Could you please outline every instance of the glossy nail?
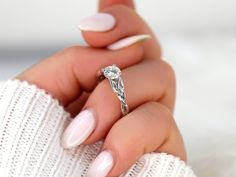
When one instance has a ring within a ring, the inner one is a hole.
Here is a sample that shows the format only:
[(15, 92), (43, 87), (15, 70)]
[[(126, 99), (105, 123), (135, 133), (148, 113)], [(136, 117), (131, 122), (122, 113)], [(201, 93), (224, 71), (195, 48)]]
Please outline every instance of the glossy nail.
[(118, 50), (132, 45), (138, 42), (141, 42), (146, 40), (152, 37), (149, 35), (143, 34), (145, 35), (137, 35), (125, 38), (118, 41), (112, 44), (107, 47), (110, 50)]
[(116, 22), (115, 18), (111, 15), (107, 13), (98, 13), (96, 14), (88, 17), (82, 20), (78, 26), (80, 30), (85, 31), (103, 32), (110, 30), (114, 27)]
[(74, 118), (70, 124), (68, 126), (63, 134), (61, 143), (64, 148), (72, 148), (77, 146), (84, 142), (89, 136), (93, 131), (95, 128), (95, 118), (93, 110), (87, 109), (78, 114), (78, 116)]
[(106, 150), (100, 153), (92, 163), (91, 166), (90, 166), (87, 174), (86, 177), (106, 177), (108, 173), (109, 173), (112, 168), (114, 164), (113, 156), (112, 155), (110, 151)]

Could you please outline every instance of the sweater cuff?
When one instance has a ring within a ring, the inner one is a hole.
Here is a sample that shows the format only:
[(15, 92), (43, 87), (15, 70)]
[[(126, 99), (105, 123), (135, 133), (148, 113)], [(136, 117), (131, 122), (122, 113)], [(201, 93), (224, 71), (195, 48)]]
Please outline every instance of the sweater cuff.
[(193, 171), (190, 166), (186, 165), (186, 163), (178, 158), (178, 157), (164, 153), (156, 153), (152, 152), (154, 153), (148, 153), (143, 155), (127, 172), (120, 176), (123, 177), (132, 177), (130, 176), (141, 177), (147, 176), (154, 177), (196, 177)]
[(52, 177), (75, 177), (78, 175), (85, 176), (88, 167), (91, 161), (95, 158), (99, 151), (101, 146), (101, 142), (95, 144), (90, 146), (80, 146), (79, 148), (68, 150), (64, 150), (61, 146), (60, 142), (61, 136), (65, 128), (68, 124), (70, 120), (70, 116), (59, 103), (59, 102), (43, 90), (38, 88), (34, 85), (31, 85), (25, 81), (9, 80), (0, 86), (0, 166), (1, 176), (8, 177), (23, 177), (27, 176), (34, 177), (38, 176), (45, 177), (47, 176)]
[[(38, 88), (34, 85), (31, 85), (24, 81), (10, 80), (4, 83), (0, 83), (0, 166), (1, 176), (8, 177), (8, 176), (19, 177), (27, 176), (36, 177), (40, 176), (45, 177), (76, 177), (78, 176), (85, 177), (90, 164), (97, 156), (102, 146), (102, 141), (91, 145), (82, 145), (75, 149), (67, 150), (63, 149), (60, 144), (60, 138), (65, 128), (71, 120), (70, 116), (58, 102), (43, 90)], [(144, 155), (125, 173), (120, 177), (141, 177), (145, 176), (156, 177), (193, 177), (195, 176), (191, 168), (178, 158), (164, 153), (150, 153)]]

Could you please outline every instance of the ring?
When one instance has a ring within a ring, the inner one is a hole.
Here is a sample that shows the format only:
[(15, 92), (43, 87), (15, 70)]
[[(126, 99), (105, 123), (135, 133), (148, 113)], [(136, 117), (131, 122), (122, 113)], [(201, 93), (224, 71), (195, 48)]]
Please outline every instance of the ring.
[(113, 65), (106, 67), (101, 70), (102, 75), (108, 79), (113, 91), (115, 92), (121, 103), (121, 110), (124, 117), (129, 112), (129, 108), (126, 102), (124, 90), (124, 86), (123, 81), (121, 77), (121, 71), (116, 65)]

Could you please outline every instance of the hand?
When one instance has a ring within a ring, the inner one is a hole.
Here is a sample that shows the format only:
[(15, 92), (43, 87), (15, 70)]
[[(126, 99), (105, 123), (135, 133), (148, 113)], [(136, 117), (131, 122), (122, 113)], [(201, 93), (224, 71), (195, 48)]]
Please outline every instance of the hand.
[[(105, 138), (103, 149), (104, 151), (96, 158), (89, 171), (89, 175), (106, 176), (118, 176), (126, 170), (142, 155), (149, 152), (166, 152), (178, 156), (184, 160), (186, 157), (182, 139), (172, 115), (175, 99), (175, 81), (174, 72), (168, 64), (161, 60), (161, 56), (160, 47), (150, 29), (138, 15), (129, 7), (118, 5), (113, 1), (105, 0), (100, 3), (100, 11), (111, 14), (116, 18), (116, 26), (110, 30), (105, 32), (83, 31), (83, 35), (88, 44), (97, 48), (73, 47), (66, 49), (59, 53), (47, 59), (18, 76), (18, 79), (27, 81), (33, 83), (46, 90), (60, 101), (69, 110), (76, 107), (82, 107), (82, 111), (71, 123), (66, 130), (63, 137), (63, 146), (69, 148), (77, 146), (82, 143), (86, 144), (90, 144)], [(97, 85), (97, 72), (102, 68), (111, 64), (115, 64), (123, 69), (122, 72), (127, 100), (131, 112), (121, 119), (120, 103), (116, 96), (113, 92), (107, 80), (103, 81)], [(98, 48), (109, 46), (122, 38), (139, 34), (149, 34), (153, 37), (144, 43), (137, 43), (131, 46), (114, 51)], [(84, 92), (90, 92), (85, 98), (79, 99)], [(132, 4), (132, 1), (124, 1), (125, 4)]]

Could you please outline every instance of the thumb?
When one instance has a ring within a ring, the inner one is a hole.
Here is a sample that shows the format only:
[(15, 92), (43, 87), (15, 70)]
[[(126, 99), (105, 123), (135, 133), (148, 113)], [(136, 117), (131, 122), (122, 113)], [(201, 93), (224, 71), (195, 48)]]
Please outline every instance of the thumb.
[(132, 0), (99, 0), (99, 5), (98, 10), (100, 11), (106, 8), (111, 7), (111, 6), (121, 4), (119, 5), (124, 5), (133, 9), (135, 8), (134, 1)]

